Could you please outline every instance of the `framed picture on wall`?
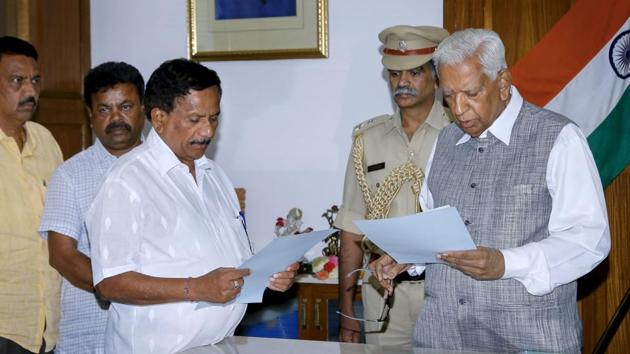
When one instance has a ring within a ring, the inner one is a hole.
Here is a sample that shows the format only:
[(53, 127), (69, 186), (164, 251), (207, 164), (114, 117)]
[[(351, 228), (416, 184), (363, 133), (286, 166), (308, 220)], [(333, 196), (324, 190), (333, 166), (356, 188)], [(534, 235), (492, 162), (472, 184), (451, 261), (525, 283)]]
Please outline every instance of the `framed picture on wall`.
[(188, 0), (189, 48), (189, 57), (194, 60), (247, 60), (301, 58), (324, 58), (328, 56), (328, 27), (327, 0)]

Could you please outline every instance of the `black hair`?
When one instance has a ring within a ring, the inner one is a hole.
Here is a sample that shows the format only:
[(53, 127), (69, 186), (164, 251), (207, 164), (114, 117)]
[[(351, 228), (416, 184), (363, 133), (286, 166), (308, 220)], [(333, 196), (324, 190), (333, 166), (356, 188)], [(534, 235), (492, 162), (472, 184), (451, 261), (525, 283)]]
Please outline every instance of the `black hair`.
[(35, 59), (33, 60), (38, 60), (38, 55), (37, 51), (34, 46), (30, 43), (21, 39), (15, 37), (9, 36), (2, 36), (0, 39), (0, 60), (3, 55), (22, 55)]
[(92, 96), (97, 93), (107, 90), (118, 84), (123, 84), (128, 83), (134, 85), (141, 102), (143, 98), (145, 85), (143, 77), (137, 69), (133, 66), (123, 62), (106, 62), (95, 67), (90, 70), (84, 79), (83, 92), (84, 101), (87, 107), (91, 107), (92, 101)]
[(171, 113), (174, 108), (176, 99), (188, 95), (191, 90), (200, 91), (211, 87), (216, 86), (221, 94), (221, 82), (216, 72), (198, 63), (182, 58), (167, 61), (160, 65), (152, 74), (147, 83), (144, 102), (146, 115), (151, 119), (151, 112), (153, 108), (158, 108), (167, 113)]

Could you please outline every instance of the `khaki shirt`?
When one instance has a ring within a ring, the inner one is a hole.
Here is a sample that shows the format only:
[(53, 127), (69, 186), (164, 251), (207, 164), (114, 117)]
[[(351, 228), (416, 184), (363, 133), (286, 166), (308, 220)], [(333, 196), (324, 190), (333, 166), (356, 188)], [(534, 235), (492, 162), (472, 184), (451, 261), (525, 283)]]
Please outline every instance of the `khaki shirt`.
[(58, 145), (49, 131), (39, 124), (32, 122), (26, 122), (25, 127), (27, 139), (21, 152), (14, 139), (0, 130), (0, 336), (13, 341), (31, 352), (39, 352), (43, 337), (46, 342), (46, 351), (50, 351), (56, 343), (58, 330), (60, 278), (58, 273), (49, 264), (47, 242), (40, 237), (37, 230), (43, 210), (44, 197), (48, 179), (54, 170), (62, 161), (62, 155)]
[[(410, 140), (402, 128), (401, 116), (399, 111), (392, 115), (386, 115), (377, 117), (360, 124), (354, 129), (353, 138), (358, 134), (362, 134), (364, 146), (363, 166), (370, 192), (372, 196), (394, 169), (410, 160), (424, 173), (429, 155), (441, 129), (450, 124), (450, 118), (446, 110), (436, 100), (426, 120), (414, 133)], [(354, 224), (353, 220), (365, 220), (366, 208), (363, 194), (358, 186), (351, 150), (347, 166), (344, 185), (343, 202), (333, 226), (357, 234), (362, 234)], [(418, 197), (412, 190), (411, 183), (405, 182), (391, 204), (389, 217), (409, 215), (415, 213), (419, 202)]]

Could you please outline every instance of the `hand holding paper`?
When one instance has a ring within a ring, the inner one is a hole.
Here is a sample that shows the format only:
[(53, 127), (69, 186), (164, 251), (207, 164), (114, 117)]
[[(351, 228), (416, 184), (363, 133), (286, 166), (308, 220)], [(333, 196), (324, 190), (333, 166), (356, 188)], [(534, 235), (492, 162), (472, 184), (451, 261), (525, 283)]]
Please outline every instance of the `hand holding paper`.
[(261, 302), (264, 291), (268, 284), (271, 276), (276, 273), (286, 269), (288, 265), (298, 260), (311, 248), (331, 234), (336, 230), (322, 230), (296, 235), (288, 236), (284, 236), (276, 238), (263, 249), (239, 266), (239, 268), (250, 268), (251, 274), (246, 277), (240, 295), (235, 299), (239, 303), (250, 303)]
[(209, 301), (215, 303), (226, 303), (231, 301), (237, 296), (244, 281), (244, 277), (246, 277), (251, 273), (246, 269), (224, 268), (217, 268), (197, 278), (189, 279), (186, 285), (185, 291), (189, 296), (194, 289), (195, 298), (205, 301)]
[(442, 261), (436, 257), (440, 253), (446, 251), (472, 250), (476, 247), (456, 208), (447, 206), (412, 215), (387, 219), (354, 221), (357, 226), (372, 242), (385, 251), (397, 262), (403, 264), (415, 264), (438, 263)]
[[(252, 273), (245, 277), (239, 293), (234, 300), (238, 303), (251, 303), (262, 302), (263, 293), (269, 284), (272, 289), (282, 291), (288, 289), (293, 282), (289, 273), (293, 272), (298, 269), (291, 270), (296, 267), (293, 263), (300, 259), (307, 251), (337, 230), (328, 230), (316, 231), (297, 235), (277, 237), (263, 249), (240, 265), (238, 269), (249, 269)], [(210, 303), (204, 302), (200, 302), (196, 308), (198, 309), (210, 306)], [(276, 279), (270, 283), (270, 278), (276, 273), (285, 280)]]
[(278, 272), (273, 274), (270, 279), (268, 287), (272, 290), (279, 291), (283, 292), (288, 290), (293, 284), (299, 268), (299, 262), (294, 262), (284, 271)]
[(482, 247), (477, 248), (479, 249), (464, 251), (454, 251), (444, 252), (440, 254), (440, 258), (450, 265), (477, 280), (494, 280), (499, 279), (503, 276), (505, 269), (505, 263), (502, 252), (497, 249)]

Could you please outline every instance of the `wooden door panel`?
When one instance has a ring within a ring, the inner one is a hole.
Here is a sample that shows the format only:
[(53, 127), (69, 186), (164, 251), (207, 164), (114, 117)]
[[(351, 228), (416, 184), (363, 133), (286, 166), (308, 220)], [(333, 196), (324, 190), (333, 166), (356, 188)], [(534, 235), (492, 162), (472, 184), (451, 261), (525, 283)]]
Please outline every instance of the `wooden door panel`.
[(40, 64), (43, 80), (40, 110), (36, 120), (51, 130), (58, 142), (66, 159), (90, 145), (91, 141), (91, 133), (82, 97), (82, 81), (90, 66), (89, 0), (57, 0), (32, 2), (30, 10), (36, 20), (32, 27), (33, 41), (40, 53)]
[(73, 97), (58, 97), (42, 96), (40, 99), (40, 106), (38, 114), (39, 119), (48, 125), (51, 124), (63, 124), (78, 125), (89, 124), (84, 104), (81, 98)]
[(86, 139), (77, 139), (77, 137), (82, 138), (84, 133), (81, 126), (74, 124), (47, 124), (47, 127), (51, 132), (57, 141), (63, 153), (65, 161), (73, 155), (68, 155), (75, 151), (78, 152), (84, 149), (82, 141)]
[(56, 0), (54, 1), (41, 1), (37, 3), (37, 49), (41, 53), (39, 62), (42, 70), (42, 95), (61, 92), (75, 94), (75, 98), (81, 98), (82, 81), (84, 73), (82, 53), (83, 47), (81, 27), (82, 15), (81, 0)]

